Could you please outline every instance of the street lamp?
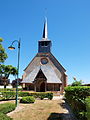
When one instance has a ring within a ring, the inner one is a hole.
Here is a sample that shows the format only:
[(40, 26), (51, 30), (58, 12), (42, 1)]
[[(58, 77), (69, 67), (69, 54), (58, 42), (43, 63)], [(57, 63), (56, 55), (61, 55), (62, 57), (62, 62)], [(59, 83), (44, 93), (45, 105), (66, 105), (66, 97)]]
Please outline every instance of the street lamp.
[(19, 67), (20, 55), (20, 39), (18, 40), (14, 40), (10, 46), (9, 45), (8, 49), (13, 50), (16, 48), (12, 45), (16, 42), (18, 43), (18, 57), (17, 70), (18, 72), (17, 73), (16, 86), (16, 108), (18, 105), (18, 85), (19, 73)]

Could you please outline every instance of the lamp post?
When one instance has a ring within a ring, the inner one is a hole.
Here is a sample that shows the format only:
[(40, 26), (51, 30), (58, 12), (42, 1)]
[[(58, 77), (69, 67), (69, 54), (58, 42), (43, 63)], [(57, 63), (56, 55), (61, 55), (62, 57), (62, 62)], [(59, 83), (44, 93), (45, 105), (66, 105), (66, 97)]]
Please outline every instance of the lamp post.
[(19, 73), (19, 68), (20, 56), (20, 39), (18, 40), (14, 40), (10, 46), (9, 45), (8, 49), (13, 50), (16, 48), (12, 45), (16, 42), (18, 43), (18, 58), (17, 69), (18, 73), (17, 73), (16, 86), (16, 108), (18, 105), (18, 85)]

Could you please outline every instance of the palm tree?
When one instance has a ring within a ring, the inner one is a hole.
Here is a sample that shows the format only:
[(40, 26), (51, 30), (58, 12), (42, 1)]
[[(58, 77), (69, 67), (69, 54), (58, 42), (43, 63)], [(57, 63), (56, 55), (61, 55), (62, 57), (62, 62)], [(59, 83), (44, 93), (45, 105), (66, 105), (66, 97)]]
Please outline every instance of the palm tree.
[(8, 79), (10, 75), (16, 76), (18, 72), (17, 71), (16, 67), (14, 67), (11, 65), (0, 65), (0, 81), (1, 79), (3, 86), (4, 84), (4, 87), (5, 89), (7, 84), (8, 86)]

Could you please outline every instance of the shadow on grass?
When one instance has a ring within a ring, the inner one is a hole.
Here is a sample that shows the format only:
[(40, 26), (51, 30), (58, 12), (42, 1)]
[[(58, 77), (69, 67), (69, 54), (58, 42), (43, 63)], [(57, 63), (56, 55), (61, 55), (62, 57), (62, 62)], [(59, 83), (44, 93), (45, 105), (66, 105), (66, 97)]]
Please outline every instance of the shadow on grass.
[(64, 120), (62, 119), (63, 115), (62, 113), (61, 113), (51, 113), (47, 120)]
[(63, 109), (67, 109), (68, 111), (68, 113), (51, 113), (47, 120), (77, 120), (70, 107), (66, 101), (63, 103), (58, 103)]
[(78, 120), (76, 119), (72, 116), (71, 116), (67, 113), (51, 113), (49, 117), (48, 116), (47, 120)]

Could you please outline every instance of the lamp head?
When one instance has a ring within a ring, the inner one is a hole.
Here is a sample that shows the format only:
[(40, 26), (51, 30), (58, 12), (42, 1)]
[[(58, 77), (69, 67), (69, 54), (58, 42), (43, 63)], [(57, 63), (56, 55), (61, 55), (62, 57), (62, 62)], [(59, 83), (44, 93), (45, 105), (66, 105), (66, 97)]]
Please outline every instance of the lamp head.
[(12, 46), (12, 45), (8, 47), (8, 49), (13, 50), (16, 48)]

